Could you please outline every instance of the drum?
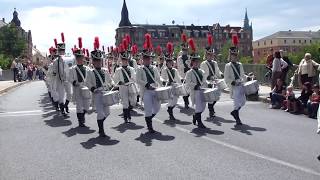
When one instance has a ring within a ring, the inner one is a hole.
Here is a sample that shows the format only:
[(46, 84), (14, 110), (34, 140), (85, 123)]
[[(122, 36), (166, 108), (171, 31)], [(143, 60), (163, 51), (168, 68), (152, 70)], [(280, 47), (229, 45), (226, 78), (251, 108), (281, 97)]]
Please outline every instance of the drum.
[(227, 88), (227, 85), (224, 79), (219, 79), (218, 81), (217, 79), (216, 85), (219, 90), (223, 90)]
[(162, 101), (165, 101), (170, 99), (171, 97), (171, 92), (172, 88), (169, 86), (167, 87), (162, 87), (158, 88), (155, 90), (157, 98)]
[(204, 97), (204, 101), (207, 102), (211, 102), (218, 101), (220, 99), (221, 91), (217, 88), (207, 88), (203, 90)]
[(88, 87), (84, 86), (81, 86), (80, 88), (81, 96), (86, 99), (90, 99), (91, 97), (91, 93)]
[(103, 93), (103, 103), (107, 106), (111, 106), (119, 103), (120, 101), (120, 96), (119, 91), (106, 91), (104, 92)]
[(130, 83), (128, 86), (129, 94), (138, 94), (138, 90), (137, 87), (135, 83)]
[(180, 84), (174, 84), (172, 87), (172, 92), (174, 96), (187, 96), (188, 94), (188, 92), (187, 92), (185, 87), (184, 84), (178, 85)]
[(259, 90), (259, 85), (257, 80), (252, 80), (254, 81), (249, 81), (245, 83), (244, 82), (244, 86), (245, 94), (248, 95), (256, 94)]

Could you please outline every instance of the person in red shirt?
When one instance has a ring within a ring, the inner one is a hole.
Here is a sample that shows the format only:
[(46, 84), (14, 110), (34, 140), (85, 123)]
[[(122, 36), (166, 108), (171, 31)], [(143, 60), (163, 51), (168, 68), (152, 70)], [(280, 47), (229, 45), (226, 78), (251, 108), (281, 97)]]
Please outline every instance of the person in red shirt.
[(313, 93), (310, 97), (309, 101), (307, 105), (308, 110), (308, 114), (310, 118), (316, 119), (316, 117), (319, 105), (320, 99), (319, 85), (314, 85), (313, 88)]

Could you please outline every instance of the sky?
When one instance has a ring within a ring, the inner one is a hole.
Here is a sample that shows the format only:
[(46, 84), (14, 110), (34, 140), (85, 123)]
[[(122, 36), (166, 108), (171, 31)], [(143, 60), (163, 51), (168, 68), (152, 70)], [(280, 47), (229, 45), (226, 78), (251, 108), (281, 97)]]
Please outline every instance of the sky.
[[(181, 25), (183, 24), (188, 25), (192, 24), (199, 25), (211, 25), (215, 23), (219, 23), (223, 26), (229, 24), (232, 26), (242, 26), (246, 7), (249, 19), (253, 26), (254, 41), (282, 30), (311, 30), (315, 31), (320, 30), (320, 18), (319, 13), (320, 5), (320, 1), (316, 0), (291, 0), (289, 1), (269, 0), (165, 0), (126, 0), (129, 13), (129, 18), (132, 24), (171, 24), (172, 20)], [(31, 30), (34, 44), (41, 51), (46, 52), (53, 44), (53, 39), (56, 38), (61, 42), (60, 33), (64, 31), (67, 47), (67, 49), (71, 49), (77, 42), (77, 37), (82, 37), (84, 46), (90, 49), (93, 49), (93, 41), (95, 36), (100, 37), (100, 44), (107, 46), (113, 45), (115, 41), (115, 30), (120, 22), (123, 0), (0, 0), (0, 18), (5, 18), (6, 22), (11, 21), (14, 8), (17, 8), (22, 27), (26, 30)]]

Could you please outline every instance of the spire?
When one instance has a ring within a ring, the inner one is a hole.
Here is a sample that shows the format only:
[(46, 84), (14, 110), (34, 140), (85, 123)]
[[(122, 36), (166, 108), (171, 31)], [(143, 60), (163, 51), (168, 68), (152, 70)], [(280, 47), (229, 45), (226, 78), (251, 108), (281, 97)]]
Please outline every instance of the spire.
[(18, 17), (18, 11), (17, 13), (16, 8), (14, 8), (13, 17), (12, 22), (11, 20), (11, 24), (13, 24), (18, 27), (22, 26), (21, 25), (21, 23)]
[(121, 20), (119, 24), (119, 27), (126, 26), (131, 26), (131, 23), (129, 19), (129, 15), (126, 3), (126, 1), (124, 0), (123, 3), (123, 5), (121, 13)]
[(244, 22), (244, 28), (245, 30), (250, 29), (249, 20), (247, 13), (247, 8), (246, 8)]

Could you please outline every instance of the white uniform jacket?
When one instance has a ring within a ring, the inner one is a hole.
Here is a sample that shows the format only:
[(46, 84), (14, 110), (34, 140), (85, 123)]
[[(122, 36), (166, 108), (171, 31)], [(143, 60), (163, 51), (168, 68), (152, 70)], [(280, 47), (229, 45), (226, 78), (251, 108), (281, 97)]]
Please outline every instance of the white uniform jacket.
[(239, 79), (236, 81), (235, 79), (234, 70), (233, 72), (232, 63), (230, 62), (225, 65), (224, 75), (224, 79), (230, 90), (230, 94), (232, 98), (233, 92), (233, 86), (231, 84), (234, 80), (238, 83), (242, 83), (246, 82), (246, 75), (244, 74), (244, 70), (242, 64), (240, 62), (236, 62), (240, 65), (240, 79)]
[[(195, 103), (195, 91), (194, 89), (195, 87), (198, 83), (197, 76), (196, 78), (195, 72), (196, 74), (195, 70), (191, 69), (186, 73), (185, 86), (188, 92), (190, 92), (190, 95), (193, 106)], [(203, 77), (205, 76), (203, 76), (202, 81), (200, 82), (201, 86), (201, 88), (205, 88), (206, 87), (205, 80), (207, 80)], [(199, 71), (203, 74), (201, 75), (205, 75), (204, 74), (205, 72), (203, 70), (199, 69)]]
[[(136, 81), (140, 88), (140, 95), (143, 97), (144, 92), (146, 88), (147, 87), (145, 87), (148, 82), (147, 80), (147, 76), (145, 71), (144, 68), (146, 67), (142, 66), (139, 68), (138, 68), (136, 76)], [(150, 65), (150, 69), (151, 67), (154, 73), (154, 80), (156, 81), (155, 84), (158, 87), (162, 86), (161, 85), (160, 75), (157, 69), (157, 67)]]

